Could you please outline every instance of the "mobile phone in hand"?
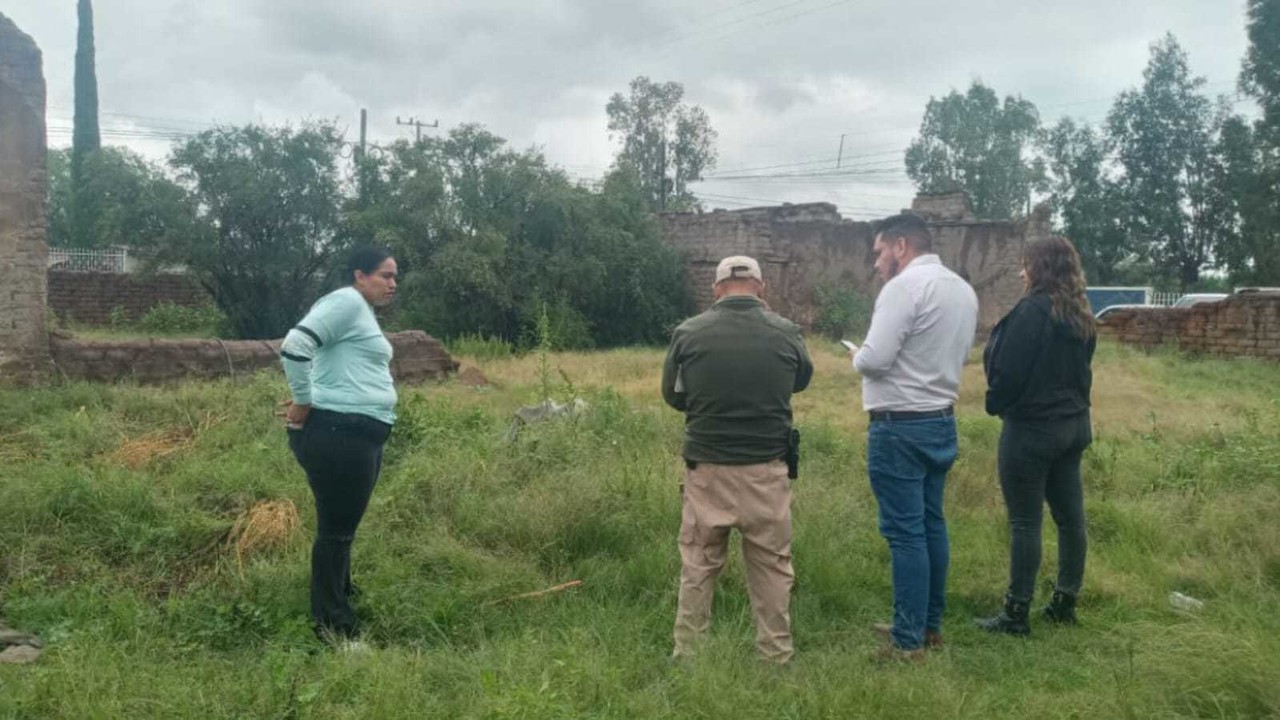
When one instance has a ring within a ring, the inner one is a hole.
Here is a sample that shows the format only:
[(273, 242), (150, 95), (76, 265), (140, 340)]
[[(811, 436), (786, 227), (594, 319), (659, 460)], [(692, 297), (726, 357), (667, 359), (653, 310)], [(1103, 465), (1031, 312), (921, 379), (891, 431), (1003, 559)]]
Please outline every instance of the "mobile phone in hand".
[(850, 341), (846, 340), (840, 340), (840, 344), (844, 346), (851, 352), (856, 352), (858, 348), (855, 344)]

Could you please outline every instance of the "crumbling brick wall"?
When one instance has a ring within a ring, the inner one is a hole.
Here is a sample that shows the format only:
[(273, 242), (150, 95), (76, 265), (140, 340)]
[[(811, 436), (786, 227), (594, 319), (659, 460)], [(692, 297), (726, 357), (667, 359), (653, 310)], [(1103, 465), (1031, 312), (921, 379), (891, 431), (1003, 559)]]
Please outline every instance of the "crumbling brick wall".
[(45, 91), (41, 53), (33, 41), (0, 13), (0, 383), (28, 384), (46, 377), (49, 367), (49, 342), (45, 323), (46, 211), (46, 166)]
[(165, 302), (192, 308), (212, 305), (212, 299), (192, 276), (183, 274), (135, 274), (57, 270), (48, 270), (48, 306), (60, 321), (89, 325), (108, 325), (117, 307), (127, 320), (138, 320), (151, 309)]
[[(814, 203), (699, 213), (676, 213), (663, 215), (665, 242), (685, 252), (689, 287), (700, 311), (711, 305), (714, 269), (722, 257), (744, 253), (759, 260), (768, 286), (765, 296), (773, 309), (810, 329), (817, 318), (815, 289), (825, 284), (852, 288), (873, 299), (882, 285), (875, 274), (872, 224), (843, 219), (831, 203)], [(1049, 209), (1041, 206), (1027, 219), (1015, 222), (974, 219), (963, 193), (917, 196), (912, 209), (928, 219), (935, 238), (935, 249), (944, 263), (971, 282), (980, 300), (979, 333), (987, 333), (1024, 292), (1018, 274), (1024, 244), (1050, 234)]]
[(1213, 303), (1206, 303), (1184, 308), (1138, 308), (1115, 310), (1107, 313), (1099, 323), (1099, 335), (1113, 338), (1123, 343), (1148, 348), (1164, 345), (1173, 345), (1183, 351), (1219, 356), (1249, 356), (1280, 359), (1280, 292), (1244, 292)]
[[(66, 334), (55, 334), (52, 342), (53, 360), (63, 378), (104, 382), (131, 381), (143, 384), (154, 384), (191, 378), (202, 379), (243, 376), (262, 369), (280, 367), (279, 350), (281, 340), (257, 341), (202, 339), (81, 340)], [(395, 355), (391, 369), (396, 381), (409, 383), (432, 379), (442, 379), (457, 370), (458, 365), (439, 341), (423, 332), (417, 330), (387, 334)]]

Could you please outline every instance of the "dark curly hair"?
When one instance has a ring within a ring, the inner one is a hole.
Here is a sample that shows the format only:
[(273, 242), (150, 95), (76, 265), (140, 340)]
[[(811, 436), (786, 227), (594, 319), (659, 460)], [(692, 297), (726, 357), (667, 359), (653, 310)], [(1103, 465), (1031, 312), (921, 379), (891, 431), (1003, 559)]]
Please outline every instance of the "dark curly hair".
[(1085, 292), (1086, 282), (1079, 255), (1070, 241), (1066, 237), (1055, 236), (1031, 242), (1025, 247), (1023, 264), (1027, 277), (1028, 293), (1045, 293), (1051, 298), (1053, 318), (1071, 328), (1074, 334), (1082, 340), (1087, 340), (1096, 333), (1096, 323)]

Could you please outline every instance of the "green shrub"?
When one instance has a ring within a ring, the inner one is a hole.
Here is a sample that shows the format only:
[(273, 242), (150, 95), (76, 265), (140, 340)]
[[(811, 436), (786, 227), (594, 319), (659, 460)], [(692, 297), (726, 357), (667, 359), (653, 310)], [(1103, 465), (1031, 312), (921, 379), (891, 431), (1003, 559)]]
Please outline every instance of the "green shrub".
[(208, 305), (196, 308), (179, 305), (170, 301), (164, 301), (147, 311), (138, 324), (141, 329), (150, 333), (161, 334), (197, 334), (219, 335), (226, 324), (226, 317), (216, 308)]
[(132, 323), (126, 310), (121, 306), (117, 306), (112, 308), (108, 316), (108, 320), (109, 326), (113, 329), (122, 329), (131, 325)]
[(462, 335), (446, 343), (449, 350), (454, 356), (464, 356), (480, 361), (487, 361), (511, 358), (515, 354), (513, 344), (496, 336), (485, 336), (477, 333)]
[(832, 283), (818, 285), (814, 288), (816, 311), (814, 327), (820, 333), (834, 340), (853, 338), (862, 339), (869, 327), (875, 300), (864, 295), (853, 288)]

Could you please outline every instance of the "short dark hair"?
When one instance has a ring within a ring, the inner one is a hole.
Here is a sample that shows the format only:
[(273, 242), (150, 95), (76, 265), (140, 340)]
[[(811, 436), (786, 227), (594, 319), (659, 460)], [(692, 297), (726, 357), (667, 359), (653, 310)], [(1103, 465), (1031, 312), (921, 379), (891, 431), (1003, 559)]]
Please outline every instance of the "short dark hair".
[(387, 259), (392, 257), (391, 251), (384, 247), (367, 246), (357, 248), (352, 252), (348, 259), (345, 270), (346, 282), (354, 283), (354, 274), (358, 270), (366, 274), (370, 274), (376, 271)]
[(892, 240), (903, 237), (917, 252), (928, 252), (932, 250), (932, 236), (927, 223), (920, 215), (909, 211), (905, 211), (899, 214), (885, 218), (874, 226), (875, 234), (881, 236), (886, 240)]

